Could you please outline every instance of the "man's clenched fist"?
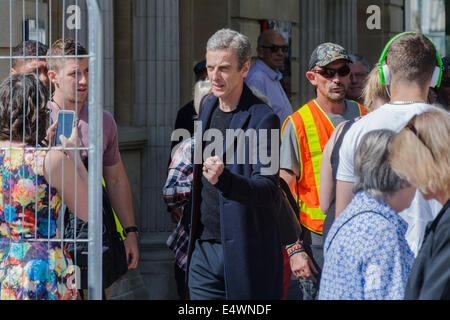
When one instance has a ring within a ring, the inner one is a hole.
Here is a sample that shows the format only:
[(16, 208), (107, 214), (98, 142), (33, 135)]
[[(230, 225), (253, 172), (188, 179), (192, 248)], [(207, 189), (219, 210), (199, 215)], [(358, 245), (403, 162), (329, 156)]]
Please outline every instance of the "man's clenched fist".
[(206, 159), (203, 165), (203, 176), (213, 185), (215, 185), (218, 181), (219, 176), (221, 175), (223, 171), (225, 166), (224, 165), (220, 158), (216, 156), (212, 157), (210, 157)]

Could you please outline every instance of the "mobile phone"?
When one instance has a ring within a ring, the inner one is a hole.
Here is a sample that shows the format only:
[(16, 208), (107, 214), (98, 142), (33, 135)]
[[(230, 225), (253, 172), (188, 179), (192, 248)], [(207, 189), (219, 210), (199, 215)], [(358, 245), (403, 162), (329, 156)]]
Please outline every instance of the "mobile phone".
[(59, 138), (60, 135), (63, 135), (68, 138), (70, 137), (74, 126), (75, 120), (75, 111), (69, 110), (60, 110), (59, 109), (57, 118), (56, 139), (56, 146), (60, 146), (62, 144)]

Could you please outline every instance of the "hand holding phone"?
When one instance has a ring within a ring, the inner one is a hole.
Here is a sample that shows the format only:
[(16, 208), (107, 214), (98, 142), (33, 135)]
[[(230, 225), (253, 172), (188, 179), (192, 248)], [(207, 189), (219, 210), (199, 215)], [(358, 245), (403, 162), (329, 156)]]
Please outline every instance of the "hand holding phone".
[(67, 139), (71, 136), (72, 132), (75, 122), (75, 111), (69, 110), (59, 110), (58, 113), (57, 121), (56, 136), (56, 146), (60, 146), (62, 145), (61, 141), (59, 137), (60, 135), (64, 135)]

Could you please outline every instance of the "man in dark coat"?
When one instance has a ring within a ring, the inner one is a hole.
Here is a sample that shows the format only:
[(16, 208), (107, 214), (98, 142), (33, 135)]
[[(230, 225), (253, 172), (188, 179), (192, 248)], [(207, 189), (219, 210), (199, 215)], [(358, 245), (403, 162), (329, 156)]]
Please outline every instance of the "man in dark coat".
[(187, 283), (190, 299), (282, 299), (282, 250), (277, 225), (277, 212), (279, 161), (279, 120), (271, 108), (258, 99), (244, 83), (250, 67), (251, 48), (247, 37), (229, 29), (221, 29), (208, 40), (206, 56), (208, 75), (210, 79), (213, 95), (205, 97), (204, 108), (199, 118), (199, 128), (195, 134), (195, 154), (202, 157), (195, 157), (192, 202), (191, 234), (189, 247)]

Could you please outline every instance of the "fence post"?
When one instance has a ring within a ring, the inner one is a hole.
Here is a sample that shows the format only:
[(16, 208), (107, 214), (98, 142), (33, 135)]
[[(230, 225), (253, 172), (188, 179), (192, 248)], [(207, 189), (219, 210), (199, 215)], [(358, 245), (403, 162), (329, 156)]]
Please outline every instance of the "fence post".
[(88, 292), (90, 300), (102, 300), (102, 225), (102, 186), (103, 138), (103, 26), (100, 6), (98, 0), (86, 0), (88, 11), (88, 28), (89, 50), (90, 57), (89, 62), (89, 174), (89, 229), (88, 266)]

